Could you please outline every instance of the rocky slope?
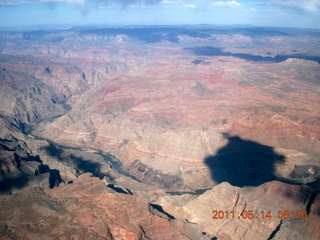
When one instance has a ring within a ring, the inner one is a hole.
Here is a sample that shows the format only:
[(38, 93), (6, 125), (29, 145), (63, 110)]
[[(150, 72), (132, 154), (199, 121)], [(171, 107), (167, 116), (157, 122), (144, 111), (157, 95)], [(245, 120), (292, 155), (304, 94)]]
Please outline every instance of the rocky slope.
[[(319, 53), (318, 33), (309, 33), (290, 30), (290, 34), (258, 34), (249, 29), (221, 31), (210, 29), (186, 29), (175, 28), (125, 29), (74, 29), (67, 31), (42, 31), (0, 34), (0, 172), (1, 236), (12, 238), (37, 239), (50, 238), (163, 239), (292, 239), (319, 239), (316, 227), (319, 223), (320, 153), (320, 122)], [(234, 209), (234, 219), (227, 219), (221, 215), (212, 220), (214, 210), (231, 213)], [(245, 211), (254, 213), (254, 219), (245, 219), (239, 215)], [(290, 218), (279, 217), (286, 209), (291, 213)], [(272, 215), (262, 220), (262, 214), (267, 214), (270, 209)], [(140, 34), (146, 30), (150, 35)]]
[(199, 224), (202, 230), (206, 232), (208, 236), (220, 239), (316, 239), (320, 237), (315, 225), (320, 221), (319, 209), (320, 199), (319, 192), (312, 191), (307, 187), (295, 186), (273, 181), (264, 184), (256, 188), (250, 187), (236, 188), (225, 182), (209, 190), (197, 198), (184, 202), (180, 200), (178, 196), (168, 196), (159, 198), (157, 204), (163, 206), (164, 210), (178, 218), (184, 218), (193, 223)]
[[(198, 225), (192, 224), (182, 220), (176, 220), (171, 216), (157, 210), (155, 206), (151, 205), (145, 199), (135, 196), (110, 192), (103, 182), (96, 178), (91, 177), (89, 174), (83, 174), (73, 184), (45, 190), (40, 188), (34, 188), (28, 187), (10, 196), (0, 196), (1, 212), (1, 235), (16, 239), (36, 239), (61, 238), (59, 237), (78, 239), (209, 239), (205, 236), (203, 236)], [(11, 212), (15, 209), (14, 213)]]
[[(172, 188), (205, 188), (215, 184), (209, 181), (207, 168), (203, 160), (208, 156), (213, 156), (229, 142), (222, 136), (226, 131), (231, 135), (253, 140), (261, 144), (276, 147), (276, 151), (285, 152), (280, 149), (293, 149), (286, 152), (284, 164), (288, 171), (293, 170), (293, 166), (307, 161), (309, 165), (316, 160), (320, 148), (317, 104), (319, 103), (319, 89), (317, 84), (308, 80), (312, 78), (307, 74), (301, 76), (286, 66), (296, 64), (298, 69), (310, 68), (304, 72), (315, 72), (319, 67), (317, 63), (290, 59), (283, 63), (255, 66), (255, 71), (249, 70), (252, 66), (237, 62), (220, 63), (213, 59), (211, 64), (199, 67), (191, 63), (191, 58), (187, 61), (177, 57), (161, 66), (159, 62), (133, 74), (113, 79), (98, 89), (89, 90), (85, 93), (71, 98), (69, 103), (73, 108), (67, 114), (51, 122), (43, 122), (35, 128), (34, 134), (46, 138), (53, 139), (63, 145), (86, 146), (111, 152), (121, 161), (126, 169), (142, 181), (137, 168), (136, 160), (147, 166), (149, 173), (156, 172), (173, 175), (179, 185), (172, 183)], [(287, 179), (286, 173), (280, 176)], [(309, 92), (305, 96), (300, 92)], [(160, 71), (155, 73), (153, 69)], [(317, 75), (312, 79), (318, 79)]]
[(58, 238), (62, 236), (66, 238), (107, 239), (247, 239), (253, 238), (258, 239), (319, 239), (319, 233), (316, 226), (319, 222), (320, 198), (319, 194), (307, 187), (290, 185), (274, 181), (255, 187), (236, 188), (227, 183), (223, 183), (215, 187), (198, 197), (188, 195), (174, 196), (166, 195), (158, 198), (156, 202), (150, 203), (144, 198), (130, 194), (116, 193), (105, 185), (103, 181), (93, 177), (89, 174), (83, 174), (70, 184), (50, 189), (28, 187), (9, 196), (0, 196), (1, 210), (1, 234), (11, 238), (35, 239), (50, 238)]

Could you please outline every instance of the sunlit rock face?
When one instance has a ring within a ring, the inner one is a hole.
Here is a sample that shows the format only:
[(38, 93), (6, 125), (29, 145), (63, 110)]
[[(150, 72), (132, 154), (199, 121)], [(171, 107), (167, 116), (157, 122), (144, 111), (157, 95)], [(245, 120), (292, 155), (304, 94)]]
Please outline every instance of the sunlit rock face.
[[(145, 199), (135, 196), (110, 192), (103, 182), (96, 178), (94, 178), (88, 174), (84, 174), (75, 181), (72, 185), (68, 185), (46, 190), (28, 187), (11, 196), (0, 196), (1, 204), (7, 207), (1, 210), (1, 233), (12, 238), (37, 239), (46, 238), (58, 238), (62, 236), (68, 238), (91, 239), (95, 238), (102, 239), (197, 239), (203, 239), (199, 226), (180, 220), (176, 220), (172, 217), (160, 212)], [(20, 209), (15, 215), (11, 215), (11, 209)]]
[(215, 237), (219, 239), (271, 239), (295, 238), (297, 236), (302, 239), (315, 239), (319, 238), (319, 233), (313, 226), (320, 221), (319, 208), (319, 192), (315, 192), (304, 186), (291, 185), (275, 181), (272, 181), (256, 187), (234, 187), (228, 183), (224, 182), (201, 195), (200, 197), (183, 201), (181, 196), (168, 196), (159, 198), (157, 203), (163, 206), (164, 210), (170, 213), (176, 212), (176, 218), (185, 218), (190, 222), (200, 225), (201, 229), (206, 232), (208, 236)]
[[(37, 192), (38, 186), (54, 198), (55, 191), (69, 192), (73, 198), (77, 193), (74, 182), (85, 173), (91, 173), (110, 194), (116, 191), (122, 202), (145, 201), (140, 221), (128, 224), (126, 217), (132, 217), (130, 211), (118, 221), (125, 223), (121, 229), (109, 224), (109, 220), (98, 217), (107, 231), (94, 230), (94, 236), (137, 238), (163, 239), (160, 232), (167, 231), (171, 240), (186, 236), (192, 239), (208, 238), (237, 239), (247, 231), (249, 235), (261, 230), (261, 239), (280, 239), (298, 235), (296, 226), (301, 226), (305, 238), (315, 239), (319, 238), (311, 229), (313, 223), (318, 223), (317, 210), (320, 173), (320, 140), (319, 136), (320, 114), (320, 69), (319, 32), (299, 30), (230, 29), (224, 31), (210, 27), (203, 29), (198, 27), (150, 28), (76, 28), (66, 31), (0, 33), (0, 153), (1, 167), (0, 186), (2, 194), (11, 194), (16, 199), (27, 197), (20, 189), (27, 188)], [(282, 195), (292, 190), (294, 195), (287, 196), (289, 205), (291, 199), (300, 198), (290, 209), (308, 210), (308, 221), (268, 219), (265, 223), (236, 220), (224, 227), (225, 221), (216, 222), (212, 230), (210, 216), (195, 216), (194, 212), (213, 212), (211, 201), (221, 193), (221, 210), (229, 210), (233, 203), (234, 192), (241, 192), (244, 201), (250, 202), (252, 210), (281, 210), (271, 201), (283, 201)], [(150, 202), (168, 213), (179, 221), (172, 223), (170, 219), (148, 218)], [(281, 188), (280, 194), (252, 201), (251, 195), (268, 194), (269, 185)], [(201, 189), (212, 189), (200, 196), (185, 194), (177, 196), (168, 195), (198, 190), (202, 193)], [(61, 203), (61, 214), (78, 214)], [(198, 232), (191, 236), (188, 221), (193, 222)], [(89, 202), (93, 200), (93, 193), (84, 189)], [(40, 193), (39, 198), (46, 202), (51, 200)], [(152, 226), (168, 226), (157, 232)], [(12, 237), (21, 235), (8, 230)], [(1, 202), (11, 200), (7, 195)], [(235, 230), (238, 223), (242, 233)], [(92, 181), (87, 177), (81, 182)], [(16, 209), (12, 204), (8, 211)]]
[[(127, 66), (131, 71), (118, 77), (112, 78), (97, 87), (93, 86), (83, 93), (72, 96), (68, 102), (72, 109), (66, 114), (49, 122), (45, 121), (34, 127), (33, 134), (67, 145), (95, 148), (110, 152), (120, 159), (127, 171), (135, 172), (135, 177), (139, 177), (132, 163), (137, 160), (148, 166), (150, 170), (173, 175), (183, 181), (179, 186), (193, 189), (211, 187), (213, 182), (208, 180), (209, 173), (204, 161), (206, 157), (215, 155), (217, 151), (227, 145), (228, 141), (223, 134), (227, 133), (280, 149), (290, 149), (308, 154), (309, 161), (318, 154), (319, 145), (317, 120), (318, 116), (316, 104), (319, 94), (317, 84), (313, 78), (318, 78), (318, 63), (299, 59), (289, 59), (279, 63), (252, 63), (229, 57), (224, 61), (219, 58), (207, 58), (208, 63), (204, 65), (192, 63), (194, 56), (187, 53), (173, 53), (170, 59), (164, 59), (157, 56), (138, 69), (134, 66)], [(288, 150), (288, 156), (284, 156), (282, 163), (292, 170), (292, 164), (301, 165), (299, 158), (293, 163)], [(311, 103), (308, 98), (316, 99)], [(305, 96), (302, 92), (309, 92)]]

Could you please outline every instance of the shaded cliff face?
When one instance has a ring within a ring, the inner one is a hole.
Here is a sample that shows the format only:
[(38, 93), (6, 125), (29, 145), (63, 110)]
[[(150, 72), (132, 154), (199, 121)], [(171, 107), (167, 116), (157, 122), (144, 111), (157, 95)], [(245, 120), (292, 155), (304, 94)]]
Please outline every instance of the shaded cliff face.
[[(97, 32), (74, 32), (74, 38), (67, 37), (53, 49), (45, 53), (42, 45), (41, 57), (51, 54), (58, 57), (39, 72), (32, 72), (39, 79), (45, 79), (46, 83), (51, 84), (57, 93), (64, 92), (65, 99), (61, 102), (67, 103), (71, 109), (65, 114), (45, 118), (32, 128), (32, 134), (65, 145), (80, 147), (89, 147), (112, 153), (121, 161), (125, 170), (141, 181), (170, 190), (207, 188), (219, 183), (210, 177), (210, 171), (205, 163), (206, 157), (213, 156), (228, 143), (228, 139), (224, 137), (224, 133), (273, 147), (275, 154), (283, 155), (284, 159), (273, 166), (274, 177), (268, 179), (283, 179), (292, 180), (289, 176), (295, 165), (299, 166), (310, 165), (318, 167), (317, 158), (320, 147), (318, 135), (319, 129), (319, 112), (317, 106), (319, 102), (319, 62), (302, 59), (304, 55), (292, 55), (292, 51), (299, 46), (299, 39), (292, 36), (281, 35), (275, 44), (275, 36), (262, 36), (248, 37), (253, 43), (246, 42), (235, 34), (231, 46), (222, 43), (231, 37), (222, 33), (212, 32), (210, 36), (184, 34), (178, 35), (179, 43), (164, 39), (150, 43), (130, 34), (105, 32), (101, 30)], [(263, 56), (261, 60), (244, 59), (239, 53)], [(269, 51), (271, 47), (275, 47), (269, 60), (264, 60), (262, 50)], [(200, 47), (212, 43), (219, 44), (219, 48), (212, 52), (212, 47)], [(270, 59), (279, 54), (284, 57), (282, 62)], [(81, 44), (75, 44), (71, 50), (67, 48), (68, 44), (75, 43), (78, 38)], [(292, 45), (284, 47), (279, 44), (290, 40)], [(87, 45), (90, 40), (97, 44), (93, 47)], [(307, 35), (306, 40), (314, 41), (313, 36)], [(269, 44), (260, 44), (267, 39), (271, 40)], [(314, 180), (299, 179), (305, 183)], [(66, 53), (62, 55), (60, 49), (65, 49)], [(252, 48), (257, 48), (257, 53), (252, 52)], [(221, 42), (212, 39), (219, 37)], [(318, 56), (314, 52), (311, 56)], [(309, 48), (303, 45), (305, 50)], [(9, 65), (6, 71), (10, 71)], [(248, 44), (247, 48), (242, 46)]]
[[(254, 229), (262, 229), (261, 239), (277, 239), (300, 235), (312, 239), (319, 238), (311, 224), (319, 223), (318, 212), (320, 168), (320, 114), (319, 109), (320, 97), (319, 32), (298, 30), (254, 31), (249, 29), (177, 28), (129, 28), (78, 28), (60, 31), (0, 33), (0, 191), (2, 195), (13, 194), (0, 199), (2, 204), (11, 206), (0, 216), (9, 216), (12, 211), (20, 212), (14, 223), (5, 218), (2, 231), (12, 238), (24, 236), (40, 238), (54, 235), (61, 229), (62, 235), (95, 237), (137, 239), (141, 238), (162, 239), (199, 238), (237, 239), (241, 234), (246, 238), (256, 233)], [(236, 206), (235, 201), (228, 202), (236, 191), (243, 197), (241, 204), (250, 206), (251, 210), (277, 211), (289, 206), (273, 204), (288, 199), (291, 211), (303, 209), (308, 212), (308, 221), (278, 221), (224, 222), (211, 224), (210, 216), (200, 214), (220, 208), (225, 211)], [(31, 217), (26, 214), (30, 209), (20, 209), (20, 199), (32, 199), (28, 191), (34, 192), (34, 202), (46, 202), (44, 208), (30, 205), (39, 224), (34, 228), (27, 225)], [(50, 230), (42, 216), (49, 214), (63, 220), (56, 228)], [(165, 191), (177, 193), (190, 192), (201, 189), (212, 189), (200, 196), (185, 194), (174, 196), (168, 195)], [(95, 204), (96, 199), (101, 199), (94, 214), (89, 211)], [(221, 205), (212, 205), (211, 200), (221, 197)], [(116, 209), (103, 216), (110, 203)], [(84, 173), (91, 173), (95, 178), (85, 177), (79, 180)], [(115, 205), (119, 201), (131, 211)], [(91, 227), (89, 221), (96, 221), (99, 226)], [(268, 188), (277, 193), (272, 198)], [(296, 225), (303, 225), (302, 235)], [(14, 229), (17, 224), (21, 226), (21, 231)], [(82, 219), (68, 223), (70, 219)], [(236, 231), (239, 224), (242, 233)], [(25, 222), (18, 223), (20, 216)], [(74, 231), (70, 228), (87, 230)]]
[(162, 205), (164, 210), (171, 214), (175, 212), (177, 217), (184, 217), (190, 222), (200, 225), (201, 229), (206, 232), (208, 236), (220, 239), (282, 239), (284, 238), (315, 239), (319, 238), (319, 233), (313, 229), (320, 220), (319, 209), (319, 193), (310, 190), (309, 187), (293, 185), (273, 181), (261, 185), (257, 187), (234, 187), (226, 182), (214, 187), (195, 199), (183, 201), (181, 197), (173, 196), (160, 197), (156, 203)]
[(223, 183), (214, 187), (198, 197), (187, 195), (176, 196), (164, 195), (158, 197), (157, 201), (152, 203), (140, 196), (120, 193), (116, 193), (105, 185), (102, 181), (88, 174), (83, 174), (71, 184), (50, 189), (45, 189), (37, 187), (27, 187), (22, 190), (11, 195), (0, 196), (1, 211), (0, 226), (1, 235), (12, 238), (35, 239), (67, 237), (65, 238), (138, 239), (252, 239), (281, 239), (286, 238), (319, 239), (319, 232), (316, 227), (320, 220), (320, 195), (304, 186), (291, 185), (274, 181), (254, 188), (250, 187), (238, 188), (227, 183)]
[[(177, 220), (159, 211), (145, 199), (135, 196), (108, 192), (107, 186), (97, 178), (90, 177), (90, 174), (84, 174), (76, 180), (73, 184), (48, 190), (36, 189), (29, 187), (11, 196), (0, 196), (0, 201), (2, 206), (6, 206), (6, 209), (1, 210), (1, 234), (13, 238), (34, 239), (49, 238), (47, 237), (58, 238), (62, 236), (67, 238), (90, 239), (172, 239), (209, 239), (203, 237), (198, 225), (188, 223), (180, 219)], [(11, 215), (11, 209), (18, 209), (15, 215)]]

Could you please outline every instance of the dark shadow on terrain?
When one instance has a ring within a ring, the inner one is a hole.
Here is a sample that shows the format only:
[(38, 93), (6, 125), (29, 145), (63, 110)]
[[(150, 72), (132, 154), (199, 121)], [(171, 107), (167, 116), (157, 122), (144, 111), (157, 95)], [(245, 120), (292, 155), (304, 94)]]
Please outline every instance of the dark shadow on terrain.
[(48, 173), (50, 172), (50, 169), (48, 165), (45, 165), (41, 164), (38, 168), (37, 170), (36, 168), (35, 175), (38, 175)]
[(318, 193), (319, 192), (314, 192), (311, 196), (308, 203), (307, 202), (306, 209), (308, 215), (309, 215), (311, 210), (311, 207), (315, 200)]
[(202, 64), (200, 65), (206, 65), (210, 64), (210, 62), (203, 59), (197, 59), (191, 62), (196, 65)]
[[(81, 173), (90, 172), (93, 176), (98, 177), (102, 179), (105, 177), (112, 181), (114, 178), (111, 173), (105, 172), (100, 171), (102, 164), (96, 161), (87, 160), (83, 158), (78, 156), (78, 154), (69, 153), (63, 149), (67, 149), (79, 151), (79, 149), (70, 147), (60, 147), (53, 144), (49, 145), (41, 148), (43, 150), (50, 156), (55, 157), (58, 161), (63, 162), (71, 167), (77, 171), (77, 175), (80, 175)], [(105, 161), (109, 163), (111, 168), (114, 168), (114, 171), (131, 178), (135, 180), (140, 181), (139, 180), (122, 169), (121, 164), (117, 161), (112, 158), (111, 155), (102, 152), (101, 150), (96, 153), (101, 156)]]
[(6, 178), (1, 180), (0, 183), (0, 193), (7, 193), (12, 191), (12, 189), (21, 189), (27, 186), (29, 181), (29, 179), (27, 175), (21, 174), (20, 175), (13, 178)]
[(219, 150), (215, 156), (209, 156), (205, 159), (205, 163), (208, 167), (211, 173), (211, 176), (214, 181), (218, 183), (225, 182), (229, 182), (231, 185), (240, 187), (247, 186), (258, 186), (266, 182), (277, 179), (274, 174), (275, 172), (274, 164), (285, 161), (285, 157), (276, 153), (273, 148), (250, 140), (245, 140), (237, 136), (230, 136), (225, 134), (226, 139), (228, 140), (228, 144)]
[(62, 158), (63, 150), (54, 146), (53, 144), (48, 144), (50, 145), (41, 148), (41, 150), (45, 150), (46, 154), (50, 155), (49, 156), (57, 158), (58, 160), (62, 160)]
[(100, 169), (102, 165), (98, 162), (94, 162), (90, 160), (86, 160), (81, 157), (71, 154), (68, 159), (70, 159), (74, 165), (74, 169), (75, 168), (81, 172), (83, 173), (88, 172), (93, 173), (91, 174), (95, 177), (99, 177), (101, 179), (106, 175), (100, 171)]
[(170, 214), (163, 210), (162, 206), (155, 204), (151, 204), (150, 202), (150, 206), (153, 210), (154, 209), (161, 213), (165, 215), (168, 219), (173, 220), (175, 219), (174, 216), (170, 215)]
[(228, 56), (235, 57), (250, 61), (257, 62), (276, 62), (276, 63), (284, 61), (288, 59), (289, 58), (293, 58), (309, 60), (315, 61), (319, 63), (320, 63), (320, 56), (312, 56), (300, 54), (280, 55), (276, 55), (275, 57), (267, 56), (263, 56), (244, 53), (236, 53), (226, 52), (224, 51), (220, 48), (206, 46), (204, 47), (203, 47), (187, 48), (192, 51), (195, 55), (200, 56)]
[(73, 154), (69, 154), (64, 151), (64, 150), (57, 147), (52, 144), (49, 145), (44, 147), (41, 149), (45, 150), (48, 155), (57, 159), (58, 161), (63, 162), (67, 165), (71, 166), (78, 172), (79, 176), (81, 173), (90, 172), (93, 176), (98, 177), (101, 179), (105, 176), (112, 180), (112, 177), (107, 174), (100, 171), (101, 166), (102, 166), (99, 162), (95, 162), (90, 160), (87, 160)]
[(49, 171), (49, 187), (52, 188), (59, 186), (60, 183), (64, 182), (61, 177), (60, 175), (60, 171), (55, 169)]
[(320, 178), (311, 183), (305, 184), (311, 188), (311, 189), (320, 191)]
[(33, 156), (28, 155), (28, 157), (26, 158), (22, 158), (22, 160), (29, 161), (38, 162), (36, 163), (41, 163), (42, 165), (42, 160), (41, 160), (39, 155)]
[(282, 218), (280, 221), (280, 222), (274, 230), (267, 239), (268, 240), (272, 240), (280, 230), (281, 226), (283, 222)]
[[(48, 165), (44, 165), (40, 159), (39, 155), (35, 156), (31, 156), (23, 157), (20, 156), (16, 153), (14, 153), (14, 158), (13, 165), (14, 169), (7, 171), (7, 173), (2, 172), (2, 176), (0, 182), (0, 192), (5, 192), (10, 193), (14, 189), (21, 189), (28, 186), (29, 182), (35, 180), (35, 177), (44, 174), (49, 173), (49, 187), (52, 188), (57, 186), (61, 183), (64, 182), (61, 177), (59, 171), (55, 169), (50, 169)], [(29, 165), (30, 166), (25, 167), (28, 162), (34, 162), (33, 164)], [(0, 168), (9, 168), (1, 163)], [(40, 164), (38, 166), (34, 163), (37, 163)]]
[[(14, 160), (8, 160), (4, 159), (4, 160), (0, 159), (0, 189), (0, 193), (9, 193), (14, 189), (21, 189), (27, 186), (30, 180), (31, 175), (23, 171), (21, 162), (25, 162), (32, 161), (41, 162), (39, 156), (33, 157), (34, 156), (29, 156), (29, 158), (22, 157), (18, 155), (18, 154), (14, 152), (13, 154), (14, 158)], [(12, 168), (8, 167), (6, 161), (11, 161), (12, 165), (13, 164)], [(5, 146), (0, 144), (1, 149), (5, 149)], [(10, 148), (9, 147), (9, 151), (13, 152), (14, 151)], [(0, 147), (0, 156), (1, 156), (2, 152)], [(1, 169), (6, 169), (6, 171), (2, 170)], [(10, 142), (12, 141), (7, 141)]]
[(114, 184), (109, 184), (106, 186), (110, 188), (118, 193), (126, 194), (131, 195), (132, 195), (134, 194), (130, 191), (132, 190), (126, 189), (128, 188), (119, 187)]

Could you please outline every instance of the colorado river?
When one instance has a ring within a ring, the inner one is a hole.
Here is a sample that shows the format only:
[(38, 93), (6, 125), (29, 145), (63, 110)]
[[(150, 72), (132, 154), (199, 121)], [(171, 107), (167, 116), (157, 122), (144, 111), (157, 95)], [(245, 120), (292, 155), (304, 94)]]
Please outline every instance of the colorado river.
[[(72, 147), (58, 144), (50, 140), (37, 136), (33, 135), (32, 133), (33, 127), (36, 125), (30, 126), (26, 125), (24, 126), (24, 130), (23, 132), (28, 136), (35, 139), (47, 141), (50, 145), (51, 144), (54, 149), (51, 149), (53, 155), (58, 156), (58, 153), (54, 152), (56, 151), (60, 151), (57, 149), (66, 150), (71, 150), (83, 152), (91, 154), (95, 154), (101, 156), (104, 160), (106, 162), (120, 174), (130, 178), (136, 181), (141, 182), (140, 180), (139, 180), (135, 177), (127, 172), (123, 170), (121, 163), (116, 157), (109, 153), (106, 153), (101, 150), (90, 148)], [(194, 191), (189, 191), (173, 192), (175, 191), (170, 192), (170, 191), (166, 192), (167, 194), (174, 195), (190, 194), (195, 195), (200, 195), (212, 188), (207, 188), (205, 189), (198, 189)], [(51, 118), (40, 121), (39, 123), (46, 120), (47, 121), (51, 121), (64, 115), (65, 114), (63, 114)], [(67, 104), (68, 107), (65, 106), (65, 107), (67, 111), (71, 109)]]

